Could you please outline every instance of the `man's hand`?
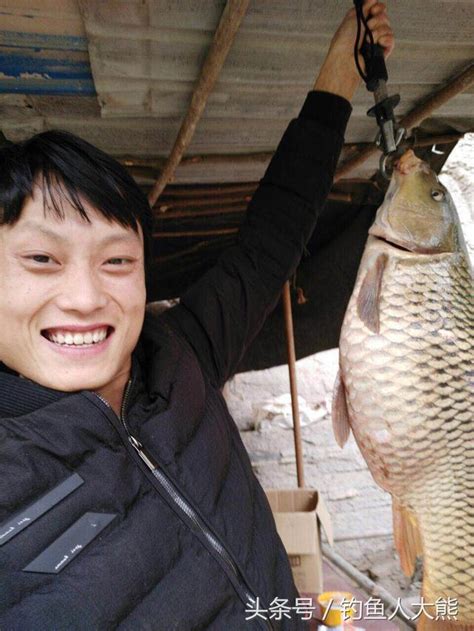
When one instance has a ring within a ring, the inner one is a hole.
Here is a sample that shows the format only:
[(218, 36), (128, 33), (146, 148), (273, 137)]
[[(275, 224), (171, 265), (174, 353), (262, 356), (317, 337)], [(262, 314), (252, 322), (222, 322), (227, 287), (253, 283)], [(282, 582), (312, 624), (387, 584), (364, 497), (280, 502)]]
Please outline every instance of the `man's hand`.
[[(361, 82), (354, 60), (354, 46), (357, 33), (357, 22), (355, 8), (351, 8), (347, 13), (331, 41), (330, 47), (314, 86), (314, 90), (321, 90), (340, 95), (350, 101)], [(384, 57), (387, 58), (394, 49), (394, 38), (386, 10), (385, 4), (376, 0), (365, 0), (363, 6), (363, 12), (368, 21), (375, 43), (379, 44), (384, 50)], [(365, 65), (363, 59), (359, 54), (359, 63), (365, 71)]]

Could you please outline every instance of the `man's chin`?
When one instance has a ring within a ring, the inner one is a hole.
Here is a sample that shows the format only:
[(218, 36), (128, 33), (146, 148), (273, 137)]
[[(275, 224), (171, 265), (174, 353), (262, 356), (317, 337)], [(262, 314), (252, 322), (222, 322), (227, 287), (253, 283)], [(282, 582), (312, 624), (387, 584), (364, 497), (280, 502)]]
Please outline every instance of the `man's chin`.
[(42, 383), (36, 382), (41, 385), (50, 389), (65, 393), (71, 393), (69, 394), (80, 392), (86, 390), (90, 391), (94, 391), (99, 389), (103, 387), (103, 383), (95, 381), (95, 382), (76, 380), (69, 382), (63, 382), (59, 383), (49, 381)]
[[(94, 391), (98, 391), (104, 388), (113, 378), (113, 370), (103, 371), (95, 370), (93, 376), (85, 374), (80, 375), (81, 371), (76, 369), (75, 374), (70, 374), (66, 376), (63, 371), (61, 378), (56, 378), (50, 374), (49, 375), (25, 374), (18, 374), (21, 378), (26, 379), (40, 386), (66, 393), (70, 393), (79, 392), (85, 390)], [(82, 367), (82, 373), (86, 372)]]

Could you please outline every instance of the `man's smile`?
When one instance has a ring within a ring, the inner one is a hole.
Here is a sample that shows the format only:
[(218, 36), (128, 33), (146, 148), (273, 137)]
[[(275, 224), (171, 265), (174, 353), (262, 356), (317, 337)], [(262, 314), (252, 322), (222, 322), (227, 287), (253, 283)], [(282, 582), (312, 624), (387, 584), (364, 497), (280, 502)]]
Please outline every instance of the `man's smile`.
[(59, 330), (60, 332), (53, 334), (46, 330), (41, 331), (41, 336), (51, 349), (59, 353), (64, 356), (76, 358), (77, 359), (94, 357), (105, 351), (109, 346), (115, 330), (112, 326), (88, 331), (87, 333), (72, 333), (71, 331)]
[(99, 343), (103, 341), (113, 332), (114, 328), (110, 325), (101, 323), (99, 324), (86, 326), (82, 325), (72, 325), (53, 327), (41, 330), (41, 334), (49, 340), (57, 344), (70, 346), (72, 345), (76, 346), (91, 345)]

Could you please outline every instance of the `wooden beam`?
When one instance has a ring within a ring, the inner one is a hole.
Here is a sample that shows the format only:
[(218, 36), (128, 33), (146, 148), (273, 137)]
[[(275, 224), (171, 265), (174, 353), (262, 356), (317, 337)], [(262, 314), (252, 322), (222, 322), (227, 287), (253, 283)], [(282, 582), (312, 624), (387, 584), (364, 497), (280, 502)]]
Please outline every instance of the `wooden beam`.
[(220, 236), (224, 235), (235, 234), (239, 232), (239, 228), (226, 228), (222, 229), (209, 230), (195, 231), (188, 231), (166, 232), (154, 232), (153, 235), (154, 238), (173, 238), (192, 237), (215, 236)]
[(466, 132), (461, 133), (440, 135), (434, 136), (421, 137), (417, 139), (414, 144), (414, 147), (423, 147), (437, 145), (442, 145), (454, 143), (463, 138)]
[(258, 185), (258, 182), (249, 182), (251, 183), (246, 183), (230, 185), (206, 186), (187, 186), (182, 188), (170, 187), (166, 188), (162, 195), (162, 199), (177, 198), (192, 198), (202, 196), (211, 197), (221, 195), (246, 194), (252, 194), (256, 189)]
[(241, 22), (247, 10), (249, 0), (227, 0), (226, 4), (206, 59), (202, 68), (198, 82), (194, 90), (189, 107), (168, 160), (163, 170), (149, 195), (149, 202), (152, 208), (165, 187), (172, 179), (175, 171), (191, 141), (198, 123), (206, 106), (207, 100), (217, 80), (221, 69), (233, 43)]
[[(266, 163), (273, 157), (274, 152), (251, 152), (253, 153), (207, 154), (200, 154), (188, 156), (183, 156), (179, 164), (180, 169), (198, 164), (212, 165)], [(165, 166), (167, 162), (166, 158), (157, 157), (151, 158), (144, 158), (128, 156), (118, 156), (116, 159), (124, 166), (131, 168), (132, 167), (161, 171)]]
[(182, 210), (186, 208), (190, 208), (197, 211), (200, 208), (208, 208), (214, 206), (230, 206), (233, 204), (241, 204), (250, 201), (251, 195), (246, 195), (244, 196), (226, 196), (204, 197), (196, 197), (192, 199), (181, 199), (161, 201), (154, 207), (154, 211), (158, 211), (158, 215), (166, 213), (171, 210), (176, 209)]
[(180, 210), (170, 211), (159, 215), (155, 215), (155, 218), (159, 220), (180, 219), (186, 219), (198, 217), (212, 216), (245, 213), (248, 205), (244, 203), (239, 205), (229, 206), (221, 206), (217, 208), (207, 208), (200, 210)]
[[(154, 218), (160, 220), (197, 217), (230, 214), (246, 212), (251, 197), (243, 198), (222, 198), (186, 200), (186, 203), (179, 199), (176, 203), (159, 205), (158, 209), (154, 208)], [(327, 199), (347, 203), (352, 203), (352, 195), (349, 193), (335, 192), (330, 192)]]
[[(444, 86), (432, 93), (424, 100), (414, 108), (400, 120), (400, 126), (408, 130), (420, 124), (434, 111), (453, 98), (467, 89), (474, 83), (474, 65), (472, 62), (464, 71), (447, 82)], [(344, 176), (351, 172), (355, 168), (366, 161), (370, 157), (379, 151), (375, 144), (370, 145), (360, 150), (351, 158), (344, 163), (337, 169), (334, 181), (338, 181)]]
[(241, 154), (210, 154), (189, 156), (183, 159), (183, 163), (188, 166), (198, 164), (216, 165), (229, 164), (268, 163), (274, 155), (274, 152), (251, 152), (253, 153)]
[[(202, 164), (219, 166), (228, 164), (237, 165), (241, 164), (245, 165), (262, 163), (266, 165), (273, 156), (273, 152), (264, 152), (260, 153), (236, 154), (207, 154), (192, 156), (184, 156), (179, 164), (180, 170), (197, 163)], [(179, 185), (187, 188), (167, 187), (163, 192), (162, 196), (172, 195), (182, 197), (193, 196), (195, 190), (211, 195), (218, 191), (235, 193), (245, 191), (249, 188), (256, 189), (258, 182), (247, 182), (249, 183), (207, 185), (207, 187), (197, 185)], [(157, 174), (161, 172), (166, 164), (166, 158), (144, 158), (124, 156), (116, 158), (122, 165), (127, 167), (132, 175), (148, 177), (155, 180)], [(440, 145), (455, 142), (464, 136), (464, 133), (457, 133), (422, 137), (415, 141), (414, 147), (422, 147), (435, 144)], [(343, 152), (353, 153), (368, 149), (373, 149), (373, 143), (349, 143), (344, 146)], [(347, 179), (347, 183), (369, 183), (368, 179), (361, 178)]]
[(463, 92), (474, 83), (474, 63), (471, 63), (463, 72), (449, 81), (440, 89), (416, 106), (406, 115), (401, 119), (401, 126), (409, 130), (418, 125), (430, 115), (434, 111), (459, 94)]

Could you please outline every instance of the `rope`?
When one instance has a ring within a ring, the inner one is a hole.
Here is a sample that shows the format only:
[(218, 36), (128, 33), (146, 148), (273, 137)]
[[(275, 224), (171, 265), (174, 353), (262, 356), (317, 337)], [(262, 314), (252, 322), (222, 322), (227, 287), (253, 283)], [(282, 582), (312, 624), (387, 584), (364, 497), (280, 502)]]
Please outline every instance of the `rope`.
[[(363, 14), (362, 5), (363, 0), (354, 0), (356, 10), (357, 22), (357, 33), (354, 48), (354, 57), (356, 66), (359, 73), (364, 82), (367, 84), (370, 79), (370, 73), (371, 63), (374, 56), (374, 50), (375, 42), (367, 20)], [(363, 71), (359, 61), (358, 54), (360, 51), (362, 55), (362, 49), (365, 45), (368, 56), (364, 56), (366, 64), (366, 73)], [(362, 28), (362, 24), (365, 29), (363, 34), (362, 43), (360, 43), (360, 39)]]

